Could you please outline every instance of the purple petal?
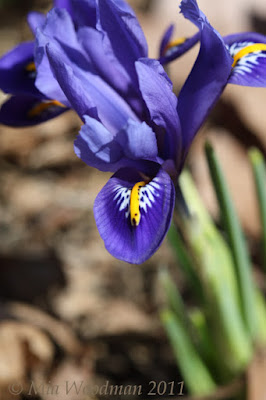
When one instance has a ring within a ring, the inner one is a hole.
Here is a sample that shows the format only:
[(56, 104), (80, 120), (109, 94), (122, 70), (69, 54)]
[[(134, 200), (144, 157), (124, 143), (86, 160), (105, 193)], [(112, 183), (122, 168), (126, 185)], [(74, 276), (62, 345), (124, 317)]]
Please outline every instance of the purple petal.
[(163, 35), (160, 45), (159, 54), (160, 58), (161, 57), (164, 55), (165, 49), (168, 44), (171, 40), (174, 30), (174, 26), (172, 23), (167, 29)]
[(256, 43), (266, 43), (266, 36), (255, 32), (241, 32), (243, 33), (239, 33), (228, 35), (224, 37), (223, 38), (226, 45), (230, 46), (239, 41), (242, 42), (248, 41)]
[[(133, 10), (126, 1), (122, 0), (111, 0), (120, 10), (128, 14), (129, 15), (131, 15), (134, 20), (136, 17), (136, 16)], [(135, 21), (134, 22), (135, 24)]]
[(115, 138), (120, 145), (123, 150), (124, 155), (128, 158), (134, 160), (156, 160), (158, 153), (157, 143), (155, 134), (151, 128), (144, 122), (141, 123), (133, 120), (129, 120), (126, 126), (121, 129), (118, 133)]
[(266, 87), (266, 36), (250, 32), (245, 33), (241, 33), (228, 36), (223, 39), (228, 46), (229, 51), (234, 60), (233, 67), (228, 83), (236, 84), (245, 86)]
[(168, 63), (178, 58), (191, 49), (200, 39), (200, 32), (197, 32), (196, 34), (189, 38), (180, 38), (180, 40), (174, 41), (172, 43), (168, 43), (168, 47), (166, 44), (165, 46), (162, 50), (160, 54), (160, 58), (159, 60), (163, 65)]
[(126, 123), (128, 118), (137, 119), (135, 115), (126, 102), (108, 85), (98, 76), (93, 74), (88, 71), (83, 71), (76, 66), (73, 72), (72, 67), (67, 65), (64, 60), (64, 54), (59, 47), (50, 43), (47, 52), (52, 70), (58, 82), (73, 108), (78, 112), (81, 117), (85, 114), (95, 117), (94, 109), (93, 116), (89, 110), (97, 108), (98, 116), (107, 129), (112, 132), (116, 132), (122, 128)]
[[(156, 176), (148, 183), (139, 189), (139, 199), (134, 203), (139, 205), (139, 209), (130, 208), (130, 198), (133, 187), (139, 182), (143, 182), (143, 177), (135, 170), (127, 168), (118, 171), (108, 182), (97, 196), (94, 205), (94, 213), (96, 222), (100, 235), (104, 241), (107, 250), (115, 257), (124, 261), (135, 264), (140, 264), (147, 260), (157, 250), (164, 238), (169, 228), (172, 216), (175, 197), (175, 193), (173, 184), (168, 174), (160, 169)], [(135, 210), (137, 215), (135, 218)]]
[(181, 4), (181, 11), (185, 17), (198, 26), (201, 31), (201, 45), (198, 57), (180, 93), (177, 109), (180, 119), (183, 138), (183, 158), (180, 160), (182, 165), (184, 158), (193, 139), (210, 111), (220, 96), (228, 80), (231, 71), (232, 59), (220, 35), (212, 28), (204, 14), (200, 11), (195, 0), (183, 0)]
[[(163, 152), (162, 156), (165, 158), (171, 158), (175, 159), (179, 153), (181, 148), (181, 132), (179, 118), (176, 110), (177, 104), (177, 99), (172, 90), (172, 84), (161, 65), (158, 61), (149, 59), (142, 59), (136, 62), (136, 68), (138, 76), (140, 89), (145, 102), (149, 111), (151, 120), (156, 125), (164, 129), (165, 133), (165, 139), (163, 145)], [(160, 138), (158, 138), (159, 144), (160, 142)]]
[[(78, 32), (78, 38), (86, 51), (92, 67), (96, 72), (99, 75), (113, 87), (117, 91), (122, 95), (132, 107), (135, 110), (139, 113), (143, 110), (143, 105), (139, 91), (138, 86), (134, 85), (128, 72), (119, 61), (113, 52), (111, 43), (105, 32), (98, 31), (94, 29), (86, 27), (82, 27)], [(108, 68), (105, 67), (108, 63)]]
[(109, 39), (112, 45), (113, 52), (121, 64), (128, 72), (132, 79), (136, 79), (136, 75), (134, 63), (138, 58), (147, 56), (147, 43), (141, 28), (133, 12), (128, 12), (125, 7), (121, 7), (121, 2), (116, 2), (112, 0), (98, 0), (98, 18), (97, 29), (107, 33)]
[(121, 147), (114, 139), (114, 135), (109, 131), (97, 120), (88, 116), (84, 116), (85, 123), (82, 127), (79, 134), (74, 143), (74, 149), (77, 156), (82, 159), (85, 163), (102, 171), (113, 171), (117, 170), (117, 163), (119, 162), (123, 155)]
[(73, 4), (72, 9), (73, 10), (72, 15), (74, 22), (77, 27), (87, 26), (88, 27), (96, 27), (96, 0), (72, 0)]
[(19, 127), (36, 125), (37, 124), (44, 122), (57, 116), (68, 110), (67, 108), (59, 106), (56, 102), (50, 101), (41, 101), (40, 99), (29, 96), (13, 96), (3, 104), (0, 110), (0, 123), (10, 126)]
[(28, 23), (33, 34), (35, 35), (37, 28), (41, 28), (44, 25), (45, 21), (45, 16), (43, 13), (34, 11), (29, 13), (28, 12), (27, 19)]
[(51, 70), (56, 78), (61, 91), (69, 104), (71, 108), (75, 109), (81, 118), (86, 114), (90, 115), (97, 118), (96, 107), (90, 96), (88, 91), (84, 87), (82, 83), (74, 74), (72, 68), (62, 61), (61, 54), (57, 51), (55, 45), (54, 47), (51, 42), (47, 50), (48, 58), (51, 66)]
[(66, 9), (72, 18), (76, 27), (80, 27), (84, 26), (93, 27), (95, 28), (96, 24), (96, 0), (54, 0), (54, 6), (58, 8)]
[(72, 0), (54, 0), (54, 7), (59, 8), (66, 9), (71, 16), (73, 15), (73, 9)]
[(36, 87), (49, 98), (56, 99), (63, 103), (67, 102), (64, 95), (52, 73), (46, 53), (46, 45), (52, 41), (58, 41), (62, 46), (65, 45), (72, 57), (79, 56), (79, 62), (82, 55), (79, 54), (82, 50), (77, 40), (76, 32), (71, 17), (65, 9), (52, 9), (48, 14), (43, 28), (37, 30), (36, 37), (35, 59), (37, 70)]
[(141, 123), (133, 120), (129, 120), (124, 128), (115, 135), (109, 131), (96, 119), (84, 116), (85, 123), (82, 127), (80, 133), (75, 141), (74, 145), (75, 153), (87, 164), (103, 171), (109, 171), (113, 172), (126, 165), (140, 165), (142, 160), (157, 161), (157, 154), (158, 154), (156, 138), (154, 132), (145, 122)]
[(17, 46), (13, 49), (4, 55), (0, 60), (0, 86), (1, 90), (7, 93), (18, 94), (30, 94), (28, 95), (43, 97), (43, 96), (37, 89), (34, 84), (35, 82), (35, 76), (36, 74), (34, 64), (33, 65), (34, 57), (33, 59), (34, 42), (24, 42)]

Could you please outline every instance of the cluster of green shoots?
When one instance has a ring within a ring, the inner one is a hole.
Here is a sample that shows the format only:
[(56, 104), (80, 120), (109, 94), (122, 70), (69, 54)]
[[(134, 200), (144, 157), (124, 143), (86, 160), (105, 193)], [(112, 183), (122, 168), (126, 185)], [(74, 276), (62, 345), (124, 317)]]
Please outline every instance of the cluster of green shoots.
[[(262, 293), (255, 284), (252, 274), (252, 265), (247, 245), (222, 170), (211, 144), (206, 144), (206, 156), (220, 211), (220, 224), (222, 228), (218, 229), (201, 201), (190, 174), (186, 171), (181, 175), (180, 182), (181, 191), (188, 208), (188, 214), (183, 211), (181, 203), (177, 202), (176, 215), (168, 237), (178, 258), (178, 264), (182, 269), (193, 296), (195, 306), (191, 307), (185, 304), (177, 286), (167, 271), (162, 271), (160, 277), (166, 296), (166, 306), (161, 312), (161, 319), (165, 328), (186, 387), (191, 395), (200, 396), (211, 395), (211, 400), (219, 387), (229, 385), (240, 377), (246, 369), (258, 349), (266, 345), (266, 304)], [(261, 260), (266, 274), (266, 181), (265, 164), (261, 153), (256, 149), (251, 149), (249, 156), (253, 171), (262, 225), (261, 252)], [(240, 398), (246, 398), (243, 391)], [(240, 397), (228, 396), (232, 398)]]

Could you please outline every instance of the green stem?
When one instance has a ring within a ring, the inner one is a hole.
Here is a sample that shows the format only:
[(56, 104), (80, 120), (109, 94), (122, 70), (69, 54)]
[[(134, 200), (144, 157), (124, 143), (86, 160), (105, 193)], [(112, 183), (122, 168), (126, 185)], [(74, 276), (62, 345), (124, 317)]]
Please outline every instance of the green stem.
[(229, 247), (215, 226), (201, 200), (189, 173), (184, 170), (179, 180), (184, 197), (186, 202), (189, 206), (189, 216), (179, 213), (179, 225), (194, 261), (194, 270), (200, 280), (204, 293), (205, 303), (204, 301), (205, 314), (211, 337), (216, 346), (217, 359), (220, 364), (228, 373), (233, 375), (243, 370), (249, 361), (252, 354), (249, 337), (247, 334), (241, 312), (238, 286), (232, 256)]
[(173, 249), (174, 249), (177, 260), (194, 292), (198, 297), (201, 301), (204, 298), (200, 281), (194, 270), (193, 260), (192, 260), (184, 243), (177, 228), (172, 224), (168, 232), (168, 239)]
[(222, 220), (227, 233), (230, 246), (234, 260), (238, 280), (243, 317), (248, 330), (252, 338), (255, 338), (257, 334), (257, 325), (255, 309), (255, 293), (250, 262), (246, 245), (236, 212), (230, 196), (228, 188), (218, 160), (213, 149), (209, 143), (206, 143), (205, 149), (210, 173), (215, 189), (217, 200), (220, 207)]
[(178, 289), (178, 288), (174, 282), (166, 269), (162, 269), (159, 273), (159, 280), (164, 290), (167, 300), (167, 306), (170, 310), (174, 312), (179, 321), (181, 321), (183, 325), (187, 330), (188, 334), (190, 337), (192, 342), (198, 349), (200, 354), (204, 358), (206, 354), (205, 353), (206, 348), (201, 345), (202, 341), (198, 334), (198, 329), (196, 329), (195, 325), (192, 321)]
[(266, 273), (266, 174), (265, 163), (261, 152), (257, 149), (254, 148), (249, 151), (249, 155), (252, 165), (255, 182), (258, 200), (262, 226), (262, 253), (264, 270)]
[(168, 310), (161, 311), (161, 319), (167, 333), (180, 369), (186, 385), (191, 394), (200, 395), (204, 395), (212, 393), (215, 391), (216, 385), (210, 373), (204, 363), (203, 363), (190, 339), (185, 327), (182, 322), (175, 315), (172, 311)]

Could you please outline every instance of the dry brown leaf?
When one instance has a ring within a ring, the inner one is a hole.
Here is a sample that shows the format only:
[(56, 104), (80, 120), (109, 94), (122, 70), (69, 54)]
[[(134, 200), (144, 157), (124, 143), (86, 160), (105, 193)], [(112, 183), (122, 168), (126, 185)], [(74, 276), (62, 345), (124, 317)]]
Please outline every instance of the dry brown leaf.
[(50, 334), (58, 345), (61, 346), (64, 351), (70, 355), (76, 356), (79, 355), (82, 349), (80, 343), (73, 332), (69, 326), (62, 322), (54, 318), (37, 308), (32, 306), (26, 305), (19, 303), (9, 303), (8, 309), (11, 315), (34, 326), (42, 329)]

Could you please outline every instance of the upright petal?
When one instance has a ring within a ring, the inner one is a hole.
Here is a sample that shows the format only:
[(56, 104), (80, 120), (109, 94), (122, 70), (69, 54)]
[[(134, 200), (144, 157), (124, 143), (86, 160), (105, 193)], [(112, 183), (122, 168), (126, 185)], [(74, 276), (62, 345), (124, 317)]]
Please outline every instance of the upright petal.
[(34, 42), (24, 42), (17, 46), (13, 49), (4, 55), (0, 60), (0, 86), (1, 90), (7, 93), (18, 94), (26, 94), (34, 96), (44, 97), (37, 89), (35, 86), (35, 80), (36, 72), (33, 53), (34, 49)]
[[(111, 43), (105, 32), (101, 32), (95, 29), (87, 27), (83, 27), (77, 32), (80, 43), (83, 45), (92, 67), (98, 75), (99, 75), (105, 80), (117, 91), (122, 95), (136, 112), (141, 115), (143, 111), (143, 103), (138, 86), (131, 78), (128, 72), (120, 62), (113, 51)], [(108, 63), (108, 68), (105, 67)]]
[(38, 12), (33, 11), (33, 12), (28, 13), (27, 18), (28, 23), (31, 30), (34, 35), (35, 35), (37, 28), (41, 28), (44, 25), (45, 21), (45, 14)]
[(163, 128), (164, 132), (164, 138), (163, 143), (159, 136), (158, 139), (160, 153), (163, 158), (171, 158), (175, 160), (178, 156), (181, 148), (181, 132), (179, 119), (176, 108), (177, 106), (177, 99), (172, 90), (172, 84), (161, 65), (158, 61), (149, 59), (141, 59), (135, 63), (138, 76), (141, 93), (149, 111), (152, 123), (159, 127)]
[(198, 32), (191, 37), (190, 38), (182, 37), (172, 40), (173, 30), (173, 24), (167, 30), (164, 35), (161, 42), (159, 54), (159, 60), (162, 65), (166, 64), (178, 58), (191, 49), (200, 39), (200, 32)]
[(3, 104), (0, 110), (0, 123), (10, 126), (16, 127), (31, 126), (44, 122), (57, 116), (68, 110), (68, 109), (61, 104), (56, 101), (50, 100), (41, 100), (37, 98), (30, 96), (22, 96), (13, 96)]
[(121, 64), (128, 72), (132, 80), (136, 80), (136, 75), (134, 63), (138, 58), (147, 56), (147, 45), (145, 37), (141, 28), (133, 12), (125, 9), (125, 7), (121, 7), (121, 1), (117, 2), (113, 0), (97, 0), (97, 18), (98, 16), (97, 28), (101, 31), (106, 32), (112, 46), (113, 52)]
[[(88, 71), (84, 71), (75, 66), (74, 72), (71, 66), (66, 64), (65, 55), (56, 44), (50, 43), (47, 48), (47, 52), (51, 68), (62, 90), (73, 108), (78, 112), (81, 117), (85, 114), (95, 117), (95, 107), (96, 107), (98, 115), (103, 124), (112, 132), (116, 132), (122, 128), (126, 123), (129, 118), (138, 119), (126, 102), (103, 80), (98, 76), (93, 74)], [(93, 108), (93, 114), (90, 112)]]
[[(49, 68), (51, 68), (51, 71), (56, 79), (60, 90), (62, 93), (62, 98), (64, 102), (66, 101), (70, 106), (72, 108), (78, 113), (81, 118), (86, 114), (90, 115), (97, 118), (96, 106), (87, 90), (84, 87), (81, 81), (74, 75), (73, 70), (65, 61), (63, 56), (59, 49), (51, 42), (47, 47), (47, 52), (49, 64)], [(62, 101), (60, 95), (59, 91), (57, 91), (54, 97)]]
[(72, 8), (71, 15), (74, 21), (75, 26), (78, 28), (84, 26), (96, 28), (96, 0), (71, 0), (72, 6)]
[(74, 24), (68, 12), (64, 9), (58, 9), (54, 8), (48, 14), (45, 23), (42, 29), (37, 29), (36, 36), (35, 59), (37, 70), (36, 82), (35, 83), (36, 87), (49, 98), (54, 98), (65, 104), (65, 98), (50, 68), (46, 53), (46, 47), (48, 43), (56, 41), (66, 48), (69, 54), (79, 62), (85, 64), (84, 58), (81, 47), (78, 42)]
[(230, 53), (233, 58), (233, 68), (228, 83), (246, 86), (265, 87), (266, 85), (266, 36), (260, 34), (249, 32), (242, 33), (226, 36), (224, 40), (228, 47)]
[(203, 13), (199, 9), (195, 0), (183, 0), (180, 7), (183, 15), (197, 26), (201, 32), (201, 47), (196, 61), (180, 93), (177, 108), (181, 124), (183, 139), (183, 156), (181, 160), (181, 165), (195, 135), (201, 126), (209, 112), (216, 102), (221, 94), (228, 80), (231, 71), (232, 59), (226, 47), (222, 38), (217, 31), (214, 30)]
[(171, 24), (166, 30), (162, 37), (159, 50), (159, 56), (162, 57), (164, 55), (165, 51), (165, 50), (167, 46), (170, 42), (174, 31), (174, 24)]
[(73, 1), (71, 0), (54, 0), (54, 5), (57, 9), (58, 8), (66, 9), (71, 16), (72, 16), (73, 12)]
[(96, 222), (100, 235), (104, 241), (107, 250), (115, 257), (124, 261), (135, 264), (139, 264), (145, 261), (157, 250), (164, 238), (169, 228), (172, 216), (175, 197), (175, 193), (173, 184), (168, 174), (160, 169), (152, 180), (148, 181), (144, 180), (140, 173), (132, 169), (126, 168), (119, 171), (110, 178), (108, 182), (97, 196), (94, 205), (94, 213)]

